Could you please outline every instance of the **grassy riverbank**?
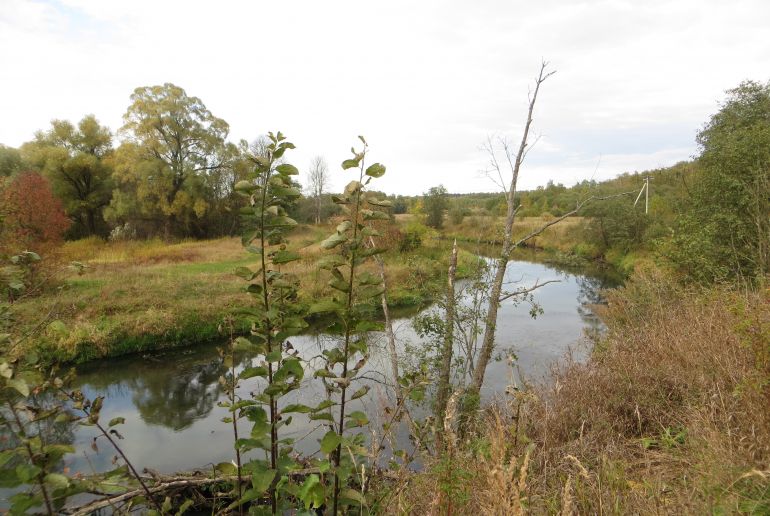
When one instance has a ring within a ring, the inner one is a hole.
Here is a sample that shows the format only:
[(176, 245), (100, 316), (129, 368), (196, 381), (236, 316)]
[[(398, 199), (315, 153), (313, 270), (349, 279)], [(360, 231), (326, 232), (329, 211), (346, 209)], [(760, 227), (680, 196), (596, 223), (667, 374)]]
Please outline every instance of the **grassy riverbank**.
[[(62, 262), (79, 261), (86, 265), (85, 273), (79, 276), (71, 273), (56, 288), (13, 305), (14, 333), (25, 334), (42, 323), (45, 329), (23, 343), (22, 351), (36, 348), (45, 358), (80, 362), (97, 358), (169, 347), (182, 346), (220, 338), (218, 327), (223, 318), (239, 307), (248, 306), (250, 299), (244, 291), (245, 283), (232, 273), (237, 267), (255, 265), (255, 257), (244, 251), (238, 238), (168, 243), (159, 240), (112, 242), (90, 239), (66, 243), (60, 252)], [(390, 252), (384, 255), (390, 289), (389, 300), (394, 307), (418, 306), (430, 301), (431, 292), (445, 272), (448, 249), (446, 242), (426, 241), (421, 247), (408, 253)], [(327, 275), (314, 265), (323, 253), (318, 244), (333, 228), (304, 226), (292, 234), (290, 247), (303, 257), (286, 268), (300, 279), (300, 303), (307, 304), (328, 294)], [(462, 252), (460, 274), (468, 273), (475, 260), (470, 253)]]
[(425, 472), (411, 478), (392, 513), (424, 512), (438, 503), (458, 514), (732, 514), (769, 514), (770, 506), (770, 352), (770, 290), (751, 291), (728, 287), (700, 289), (680, 287), (656, 270), (636, 275), (625, 288), (612, 293), (603, 317), (609, 328), (587, 364), (567, 364), (560, 369), (549, 386), (510, 391), (508, 398), (482, 412), (473, 431), (458, 443), (450, 461), (446, 457), (427, 466)]
[[(591, 239), (591, 218), (575, 216), (567, 218), (549, 227), (540, 234), (526, 241), (523, 247), (544, 252), (544, 260), (568, 266), (585, 265), (592, 263), (604, 264), (625, 276), (629, 276), (637, 265), (650, 262), (652, 258), (649, 252), (643, 248), (625, 249), (612, 248), (608, 249), (600, 249)], [(479, 215), (469, 215), (457, 223), (447, 220), (440, 234), (445, 238), (450, 239), (455, 238), (468, 244), (491, 244), (498, 245), (502, 243), (504, 218), (499, 216)], [(552, 215), (551, 216), (518, 217), (513, 228), (513, 238), (514, 242), (524, 238), (555, 219)]]

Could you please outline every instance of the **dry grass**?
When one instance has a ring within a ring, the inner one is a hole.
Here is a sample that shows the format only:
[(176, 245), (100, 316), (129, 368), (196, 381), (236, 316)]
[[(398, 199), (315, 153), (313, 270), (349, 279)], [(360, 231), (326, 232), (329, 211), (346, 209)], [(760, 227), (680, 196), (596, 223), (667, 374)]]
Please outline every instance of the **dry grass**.
[[(588, 365), (571, 364), (555, 372), (553, 385), (532, 389), (529, 397), (518, 396), (482, 412), (479, 432), (468, 438), (454, 463), (470, 496), (457, 496), (458, 513), (517, 514), (517, 499), (528, 513), (573, 514), (693, 514), (719, 513), (770, 514), (770, 291), (742, 292), (725, 286), (702, 292), (679, 289), (657, 272), (639, 274), (625, 289), (614, 294), (604, 316), (610, 328)], [(441, 461), (429, 464), (426, 474), (417, 475), (401, 496), (403, 509), (422, 511), (441, 496)], [(532, 449), (524, 490), (518, 483), (528, 446)], [(519, 423), (512, 417), (521, 408)]]
[[(250, 304), (243, 281), (233, 274), (238, 266), (257, 266), (257, 257), (246, 252), (237, 238), (224, 238), (207, 241), (186, 241), (168, 244), (160, 240), (107, 242), (97, 239), (88, 239), (66, 243), (59, 252), (59, 262), (79, 261), (87, 266), (82, 277), (71, 272), (60, 287), (37, 297), (32, 297), (14, 305), (16, 334), (25, 334), (44, 321), (60, 320), (19, 350), (38, 347), (47, 355), (62, 360), (81, 360), (171, 345), (184, 345), (217, 338), (217, 327), (225, 315)], [(391, 302), (395, 305), (414, 305), (425, 301), (425, 289), (445, 271), (443, 243), (430, 241), (415, 253), (404, 255), (394, 252), (385, 255)], [(300, 283), (300, 302), (308, 304), (330, 294), (329, 274), (315, 265), (323, 252), (318, 243), (333, 230), (333, 226), (301, 226), (290, 235), (290, 248), (297, 251), (302, 258), (285, 266), (283, 271), (295, 274)], [(465, 252), (461, 261), (467, 266), (472, 258)], [(365, 266), (375, 273), (374, 263)]]
[[(450, 220), (446, 222), (443, 234), (471, 241), (501, 242), (503, 237), (504, 218), (485, 215), (471, 215), (464, 218), (460, 224), (452, 224)], [(570, 217), (546, 229), (542, 234), (529, 240), (527, 245), (534, 247), (564, 252), (569, 252), (580, 242), (581, 230), (585, 223), (585, 219), (581, 217)], [(553, 217), (518, 217), (514, 224), (514, 240), (518, 240), (535, 231), (547, 223), (553, 220)]]

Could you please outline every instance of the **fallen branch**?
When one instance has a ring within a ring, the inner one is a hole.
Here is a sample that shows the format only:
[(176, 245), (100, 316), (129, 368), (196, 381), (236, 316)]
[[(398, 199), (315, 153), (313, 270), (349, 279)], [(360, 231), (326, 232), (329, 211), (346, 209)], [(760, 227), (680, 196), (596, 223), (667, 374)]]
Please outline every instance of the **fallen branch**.
[[(147, 488), (151, 494), (165, 493), (172, 490), (190, 488), (199, 488), (225, 482), (233, 483), (239, 481), (238, 476), (205, 477), (195, 476), (173, 476), (165, 477), (156, 475), (150, 476), (142, 476), (143, 481), (157, 481), (157, 484)], [(111, 495), (88, 503), (84, 505), (62, 509), (62, 514), (77, 516), (84, 516), (105, 508), (145, 495), (146, 491), (142, 488), (137, 488), (123, 493)], [(319, 468), (307, 468), (287, 473), (288, 477), (302, 477), (312, 474), (320, 474)], [(391, 479), (398, 479), (398, 475), (389, 471), (379, 471), (377, 475)], [(251, 476), (245, 475), (240, 479), (247, 483), (251, 481)]]

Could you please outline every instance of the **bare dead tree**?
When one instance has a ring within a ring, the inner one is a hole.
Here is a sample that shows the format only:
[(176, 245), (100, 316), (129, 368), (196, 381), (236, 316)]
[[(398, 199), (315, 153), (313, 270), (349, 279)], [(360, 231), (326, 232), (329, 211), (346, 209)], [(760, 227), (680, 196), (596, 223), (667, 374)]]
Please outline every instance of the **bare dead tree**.
[(329, 173), (327, 164), (325, 160), (322, 156), (317, 156), (312, 159), (308, 175), (308, 187), (315, 202), (315, 223), (320, 225), (321, 219), (321, 214), (322, 196), (328, 186), (329, 180)]
[[(513, 236), (512, 230), (516, 212), (515, 197), (519, 172), (522, 164), (530, 147), (529, 141), (534, 109), (542, 83), (556, 72), (547, 70), (548, 63), (544, 61), (541, 65), (539, 73), (535, 81), (534, 89), (530, 96), (527, 117), (518, 151), (514, 156), (505, 141), (502, 142), (506, 162), (511, 172), (511, 178), (506, 191), (507, 212), (504, 229), (503, 243), (501, 253), (495, 264), (495, 273), (492, 285), (485, 324), (485, 330), (481, 348), (469, 390), (473, 394), (479, 394), (484, 378), (486, 368), (494, 350), (496, 325), (498, 309), (501, 301), (502, 289), (506, 268), (514, 248)], [(504, 186), (503, 173), (504, 165), (497, 158), (490, 141), (490, 152), (492, 168), (500, 182)]]

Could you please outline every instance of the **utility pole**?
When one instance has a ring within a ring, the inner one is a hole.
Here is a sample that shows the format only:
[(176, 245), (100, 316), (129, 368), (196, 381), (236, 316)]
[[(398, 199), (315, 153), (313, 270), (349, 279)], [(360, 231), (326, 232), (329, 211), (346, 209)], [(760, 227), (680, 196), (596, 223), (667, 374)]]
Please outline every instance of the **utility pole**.
[(648, 214), (649, 208), (649, 184), (650, 176), (645, 176), (644, 183), (633, 205), (636, 206), (643, 193), (645, 194), (645, 214)]

